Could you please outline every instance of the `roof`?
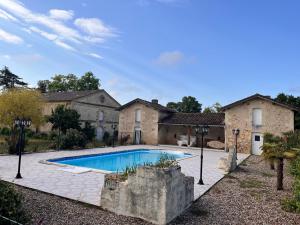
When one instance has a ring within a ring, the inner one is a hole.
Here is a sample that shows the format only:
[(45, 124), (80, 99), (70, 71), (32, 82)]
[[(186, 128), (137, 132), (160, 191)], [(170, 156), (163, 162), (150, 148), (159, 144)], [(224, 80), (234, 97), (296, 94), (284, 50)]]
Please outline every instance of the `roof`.
[(59, 102), (72, 101), (89, 95), (97, 93), (103, 92), (112, 98), (117, 104), (118, 105), (120, 105), (116, 100), (107, 93), (104, 89), (99, 89), (101, 90), (95, 90), (77, 91), (58, 92), (52, 92), (44, 93), (43, 95), (46, 101), (51, 102)]
[(152, 108), (156, 110), (165, 112), (169, 112), (173, 113), (177, 111), (164, 106), (157, 103), (155, 103), (144, 100), (138, 98), (136, 99), (135, 99), (123, 105), (116, 110), (122, 110), (136, 103), (139, 103)]
[(163, 119), (158, 123), (162, 124), (183, 125), (203, 125), (220, 126), (224, 126), (225, 122), (224, 123), (225, 118), (225, 114), (223, 113), (175, 113)]
[(258, 94), (255, 94), (246, 98), (240, 100), (227, 105), (223, 107), (222, 106), (222, 111), (224, 111), (228, 109), (232, 108), (244, 103), (252, 100), (259, 99), (267, 101), (279, 106), (289, 109), (293, 111), (300, 111), (300, 109), (291, 105), (290, 105), (283, 103), (277, 101), (273, 99), (269, 96), (265, 96), (257, 93)]

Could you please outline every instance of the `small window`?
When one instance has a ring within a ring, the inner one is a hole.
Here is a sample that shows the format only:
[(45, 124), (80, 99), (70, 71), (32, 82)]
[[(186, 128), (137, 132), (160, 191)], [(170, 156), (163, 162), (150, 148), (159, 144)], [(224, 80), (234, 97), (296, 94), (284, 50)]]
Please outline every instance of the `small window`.
[(135, 112), (135, 121), (137, 122), (141, 122), (141, 109), (137, 109)]
[(100, 111), (99, 114), (99, 121), (103, 121), (104, 119), (104, 115), (103, 111)]
[(255, 141), (260, 141), (260, 136), (259, 135), (255, 135)]
[(261, 126), (262, 124), (262, 110), (258, 108), (254, 109), (253, 108), (252, 118), (254, 127), (255, 126)]
[(100, 102), (103, 103), (105, 102), (105, 98), (102, 94), (100, 97)]

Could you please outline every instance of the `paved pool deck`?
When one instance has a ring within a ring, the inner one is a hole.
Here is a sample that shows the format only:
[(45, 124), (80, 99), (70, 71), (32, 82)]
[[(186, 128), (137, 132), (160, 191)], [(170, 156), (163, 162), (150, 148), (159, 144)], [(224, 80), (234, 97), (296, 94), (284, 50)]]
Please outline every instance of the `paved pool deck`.
[[(224, 177), (224, 172), (216, 167), (220, 157), (226, 157), (228, 153), (218, 150), (204, 149), (203, 180), (205, 185), (198, 185), (200, 170), (200, 148), (193, 148), (170, 146), (135, 145), (133, 146), (124, 146), (112, 148), (111, 147), (72, 151), (58, 151), (42, 153), (24, 154), (22, 157), (22, 164), (21, 169), (22, 179), (15, 179), (18, 162), (18, 156), (0, 156), (0, 179), (23, 186), (60, 196), (71, 199), (99, 206), (100, 200), (101, 189), (104, 183), (104, 176), (105, 174), (93, 171), (76, 174), (65, 170), (70, 168), (71, 170), (75, 167), (70, 166), (64, 167), (54, 165), (41, 163), (41, 161), (57, 158), (109, 152), (137, 149), (159, 149), (180, 151), (192, 154), (196, 156), (179, 161), (184, 174), (195, 178), (194, 200), (198, 199), (217, 182)], [(240, 163), (250, 155), (242, 154), (238, 153), (238, 163)]]

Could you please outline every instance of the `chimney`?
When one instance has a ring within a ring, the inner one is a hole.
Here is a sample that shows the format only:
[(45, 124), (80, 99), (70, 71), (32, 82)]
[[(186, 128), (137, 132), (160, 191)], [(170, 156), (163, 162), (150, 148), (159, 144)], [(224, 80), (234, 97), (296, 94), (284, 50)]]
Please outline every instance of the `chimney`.
[(158, 99), (152, 99), (152, 103), (154, 104), (158, 104)]

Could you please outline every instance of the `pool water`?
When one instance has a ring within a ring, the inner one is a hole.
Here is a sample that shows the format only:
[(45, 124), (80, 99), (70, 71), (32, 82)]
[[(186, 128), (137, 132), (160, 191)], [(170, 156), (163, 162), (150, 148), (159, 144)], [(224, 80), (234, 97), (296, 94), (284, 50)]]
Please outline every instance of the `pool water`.
[(126, 167), (142, 165), (146, 163), (152, 163), (154, 164), (159, 161), (162, 155), (166, 155), (175, 159), (180, 159), (184, 158), (191, 157), (191, 154), (173, 151), (156, 150), (142, 149), (133, 150), (117, 152), (97, 154), (98, 155), (87, 155), (72, 157), (63, 158), (48, 160), (48, 161), (57, 163), (62, 164), (83, 167), (95, 169), (102, 170), (110, 172), (120, 172), (124, 171)]

